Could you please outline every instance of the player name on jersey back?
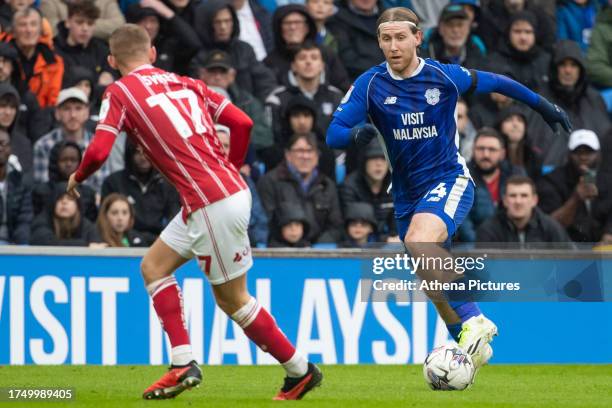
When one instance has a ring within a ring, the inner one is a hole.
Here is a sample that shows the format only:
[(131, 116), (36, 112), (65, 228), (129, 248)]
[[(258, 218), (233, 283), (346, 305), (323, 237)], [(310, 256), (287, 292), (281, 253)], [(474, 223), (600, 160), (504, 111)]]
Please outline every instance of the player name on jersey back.
[(402, 125), (411, 127), (395, 128), (393, 130), (393, 135), (396, 140), (417, 140), (439, 136), (435, 125), (427, 126), (416, 126), (424, 124), (424, 112), (414, 112), (412, 113), (402, 113), (401, 116)]

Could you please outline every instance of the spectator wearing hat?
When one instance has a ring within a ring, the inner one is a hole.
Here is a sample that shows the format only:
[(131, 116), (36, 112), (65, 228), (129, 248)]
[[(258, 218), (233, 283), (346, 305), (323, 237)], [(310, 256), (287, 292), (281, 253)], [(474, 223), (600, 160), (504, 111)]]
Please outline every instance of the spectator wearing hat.
[(388, 163), (378, 140), (374, 139), (362, 152), (362, 156), (359, 162), (359, 168), (349, 174), (339, 189), (343, 212), (346, 216), (349, 205), (357, 203), (366, 203), (372, 206), (376, 222), (376, 228), (380, 241), (393, 240), (397, 237), (397, 230), (394, 215), (394, 209), (392, 197), (388, 191), (388, 187), (392, 181)]
[(464, 222), (459, 229), (458, 237), (463, 242), (474, 242), (476, 238), (476, 229), (486, 220), (493, 216), (503, 197), (506, 180), (512, 175), (525, 175), (524, 169), (513, 165), (507, 160), (505, 142), (502, 136), (494, 128), (480, 128), (474, 140), (472, 159), (468, 164), (469, 171), (476, 186), (473, 205)]
[(288, 84), (275, 89), (266, 100), (266, 111), (269, 122), (273, 129), (276, 142), (283, 139), (282, 119), (285, 115), (285, 110), (290, 99), (296, 96), (301, 95), (313, 101), (316, 108), (316, 128), (315, 132), (323, 138), (335, 109), (343, 98), (343, 93), (336, 87), (325, 82), (325, 63), (322, 49), (313, 42), (308, 41), (300, 45), (295, 52), (291, 64), (291, 70), (288, 75)]
[[(268, 222), (268, 218), (262, 204), (254, 181), (249, 175), (241, 171), (241, 175), (247, 184), (251, 193), (252, 198), (252, 202), (250, 218), (248, 230), (249, 239), (252, 247), (263, 246), (267, 245), (269, 232)], [(227, 156), (229, 153), (231, 133), (228, 127), (217, 123), (215, 126), (216, 133)]]
[[(97, 38), (107, 41), (113, 31), (125, 23), (124, 17), (116, 0), (94, 0), (95, 5), (100, 11), (100, 15), (95, 24), (93, 35)], [(53, 34), (57, 35), (58, 23), (65, 21), (68, 17), (68, 6), (71, 2), (60, 0), (40, 0), (40, 11), (44, 17), (48, 20), (53, 30)]]
[(374, 65), (378, 64), (385, 59), (378, 44), (377, 31), (377, 20), (383, 11), (381, 2), (377, 0), (344, 0), (338, 3), (338, 12), (330, 18), (328, 26), (338, 41), (338, 54), (348, 73), (350, 80), (354, 81), (357, 77)]
[(505, 191), (503, 195), (503, 207), (500, 207), (495, 216), (487, 220), (478, 228), (476, 238), (479, 247), (494, 246), (499, 243), (516, 243), (523, 247), (532, 244), (541, 244), (534, 246), (537, 248), (547, 244), (552, 245), (571, 242), (570, 238), (561, 224), (538, 208), (538, 196), (534, 181), (528, 177), (522, 176), (512, 176), (506, 182)]
[(498, 117), (496, 127), (504, 139), (507, 159), (513, 166), (524, 168), (526, 173), (532, 180), (537, 181), (541, 177), (543, 168), (543, 148), (533, 145), (532, 138), (527, 134), (528, 126), (527, 116), (524, 109), (516, 105), (512, 105), (500, 112)]
[(333, 180), (321, 173), (318, 169), (319, 153), (317, 139), (312, 135), (297, 135), (290, 140), (285, 149), (285, 160), (272, 170), (261, 177), (258, 183), (258, 191), (264, 207), (270, 220), (270, 228), (272, 235), (277, 222), (277, 210), (282, 203), (290, 203), (294, 206), (302, 208), (308, 221), (309, 229), (305, 239), (312, 243), (337, 243), (341, 240), (343, 221), (336, 186)]
[[(549, 74), (550, 82), (542, 89), (541, 94), (565, 110), (569, 116), (575, 129), (591, 129), (598, 135), (603, 135), (612, 125), (603, 100), (599, 92), (590, 85), (587, 77), (586, 62), (578, 44), (569, 40), (562, 40), (555, 45)], [(531, 120), (529, 132), (534, 138), (534, 143), (541, 147), (546, 147), (545, 164), (556, 166), (564, 164), (567, 157), (567, 142), (570, 134), (561, 129), (559, 134), (552, 131), (538, 115), (531, 115), (533, 119)]]
[(301, 206), (297, 206), (290, 202), (286, 202), (280, 204), (275, 211), (275, 218), (277, 221), (273, 229), (268, 247), (278, 247), (301, 248), (310, 247), (311, 243), (306, 238), (309, 234), (309, 222), (305, 212)]
[(460, 4), (449, 4), (442, 11), (440, 15), (439, 23), (437, 27), (427, 32), (425, 36), (423, 45), (421, 47), (422, 56), (438, 60), (443, 63), (456, 64), (461, 65), (467, 68), (477, 69), (483, 66), (486, 50), (483, 43), (475, 36), (471, 34), (471, 21), (469, 15)]
[(268, 52), (272, 50), (274, 42), (272, 30), (271, 17), (267, 10), (255, 0), (232, 0), (232, 4), (236, 12), (238, 19), (240, 28), (239, 39), (250, 44), (254, 50), (257, 60), (261, 61), (266, 57)]
[(596, 16), (599, 8), (598, 0), (559, 0), (556, 11), (557, 29), (557, 39), (562, 40), (571, 40), (578, 43), (583, 52), (587, 52), (590, 42), (592, 30), (595, 24)]
[(41, 108), (54, 107), (61, 87), (64, 70), (63, 58), (56, 53), (42, 35), (42, 18), (40, 12), (34, 8), (30, 7), (16, 12), (13, 17), (13, 35), (5, 36), (4, 41), (13, 45), (18, 50), (17, 67), (16, 74), (21, 82), (27, 85), (36, 97)]
[(538, 193), (540, 197), (539, 205), (542, 210), (549, 214), (566, 228), (572, 240), (578, 242), (590, 242), (609, 241), (612, 236), (612, 179), (610, 175), (599, 171), (601, 163), (600, 144), (598, 137), (593, 131), (584, 129), (574, 130), (570, 136), (568, 145), (569, 151), (569, 157), (567, 163), (544, 176), (538, 184)]
[(211, 52), (215, 50), (223, 50), (231, 56), (232, 65), (236, 71), (236, 82), (239, 87), (247, 91), (263, 102), (277, 84), (274, 74), (270, 69), (257, 59), (253, 48), (247, 43), (239, 39), (239, 20), (230, 0), (208, 0), (196, 9), (196, 23), (195, 28), (204, 48), (197, 54), (192, 64), (192, 68), (197, 65), (201, 66)]
[[(263, 62), (274, 71), (277, 81), (283, 85), (289, 84), (289, 73), (291, 72), (294, 53), (299, 49), (301, 45), (307, 42), (316, 44), (318, 32), (316, 24), (304, 5), (297, 4), (290, 4), (277, 8), (273, 16), (274, 48)], [(350, 79), (340, 57), (333, 51), (324, 46), (320, 46), (321, 52), (325, 66), (325, 82), (345, 91), (350, 87)]]
[(33, 218), (31, 196), (32, 183), (30, 177), (10, 165), (9, 161), (11, 154), (11, 142), (9, 134), (4, 130), (0, 130), (0, 244), (16, 244), (25, 245), (29, 243), (30, 237), (30, 225)]
[(488, 58), (505, 67), (514, 79), (531, 89), (535, 91), (539, 91), (548, 79), (548, 75), (550, 60), (550, 55), (536, 43), (537, 26), (538, 22), (534, 14), (528, 11), (522, 11), (511, 15), (505, 38), (499, 43), (495, 51)]
[[(70, 141), (60, 141), (54, 145), (50, 152), (48, 172), (49, 180), (42, 183), (36, 183), (32, 191), (32, 203), (35, 216), (50, 210), (53, 204), (52, 200), (60, 192), (66, 191), (67, 183), (69, 177), (78, 167), (82, 159), (82, 151), (78, 144)], [(98, 214), (96, 200), (96, 193), (90, 186), (84, 185), (79, 188), (81, 206), (82, 206), (82, 215), (92, 222), (95, 222)]]
[(533, 16), (536, 42), (539, 47), (545, 50), (550, 51), (556, 39), (556, 26), (554, 15), (547, 14), (534, 0), (489, 0), (481, 9), (483, 16), (480, 24), (482, 32), (487, 34), (482, 37), (488, 49), (493, 50), (504, 42), (510, 27), (516, 14), (527, 11)]
[(27, 85), (20, 80), (19, 75), (18, 55), (16, 49), (9, 43), (0, 42), (0, 84), (12, 85), (17, 91), (20, 97), (19, 113), (17, 126), (24, 135), (29, 138), (31, 145), (45, 133), (49, 131), (52, 124), (52, 118), (48, 111), (41, 110), (36, 97), (29, 89)]
[(345, 227), (345, 236), (341, 246), (347, 248), (362, 248), (367, 247), (369, 243), (374, 243), (378, 241), (377, 232), (377, 222), (372, 205), (365, 202), (354, 202), (346, 206), (344, 211)]
[(232, 103), (245, 112), (253, 121), (254, 125), (251, 131), (251, 145), (255, 148), (256, 152), (260, 152), (264, 149), (269, 148), (274, 143), (272, 130), (265, 118), (263, 104), (249, 92), (241, 88), (236, 82), (236, 78), (237, 72), (233, 65), (230, 55), (224, 51), (220, 50), (213, 50), (207, 55), (205, 60), (198, 67), (198, 78), (205, 82), (209, 87), (215, 87), (225, 90)]
[(184, 75), (188, 73), (189, 64), (202, 45), (195, 31), (182, 17), (160, 0), (146, 0), (148, 1), (133, 4), (128, 7), (125, 15), (127, 22), (140, 25), (147, 31), (157, 51), (157, 58), (153, 65), (161, 69), (171, 72), (175, 72)]
[(141, 148), (137, 146), (128, 139), (125, 149), (125, 169), (114, 172), (105, 178), (101, 190), (102, 200), (113, 193), (118, 193), (127, 197), (130, 204), (134, 206), (135, 212), (134, 229), (140, 233), (147, 245), (152, 244), (168, 222), (180, 211), (180, 203), (178, 194), (173, 186), (168, 183), (154, 167)]
[(79, 66), (85, 67), (93, 72), (96, 78), (96, 84), (106, 86), (114, 81), (113, 69), (108, 65), (107, 58), (110, 50), (104, 40), (93, 37), (95, 22), (100, 16), (100, 10), (92, 0), (80, 0), (68, 4), (68, 16), (66, 20), (58, 23), (57, 34), (54, 38), (54, 46), (56, 51), (63, 59), (66, 67)]
[[(49, 176), (48, 172), (50, 152), (54, 145), (63, 140), (75, 142), (84, 151), (92, 140), (93, 136), (92, 132), (87, 129), (86, 124), (89, 118), (89, 102), (87, 97), (81, 89), (73, 88), (62, 89), (58, 97), (56, 105), (55, 116), (59, 126), (39, 139), (34, 145), (34, 164), (33, 175), (36, 182), (45, 182), (49, 180)], [(104, 178), (110, 174), (110, 168), (108, 164), (104, 164), (100, 170), (93, 175), (86, 183), (98, 193), (100, 192)]]
[(10, 136), (12, 153), (17, 161), (13, 160), (12, 165), (25, 173), (31, 173), (33, 160), (32, 143), (23, 132), (24, 129), (19, 124), (19, 116), (20, 98), (16, 89), (8, 83), (0, 83), (0, 130), (6, 131)]

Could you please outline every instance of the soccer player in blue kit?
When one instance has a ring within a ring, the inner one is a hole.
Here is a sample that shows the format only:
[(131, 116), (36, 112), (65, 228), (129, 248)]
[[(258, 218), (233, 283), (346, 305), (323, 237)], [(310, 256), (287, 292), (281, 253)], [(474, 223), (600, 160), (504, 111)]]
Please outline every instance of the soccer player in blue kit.
[[(368, 70), (356, 80), (339, 105), (327, 132), (327, 144), (333, 148), (344, 148), (352, 142), (358, 145), (366, 145), (375, 137), (379, 137), (391, 167), (395, 215), (400, 237), (407, 249), (415, 255), (439, 256), (441, 248), (430, 243), (448, 243), (471, 208), (474, 195), (474, 185), (464, 160), (458, 151), (458, 134), (455, 114), (457, 102), (461, 95), (496, 92), (520, 101), (537, 111), (555, 131), (559, 125), (569, 131), (571, 126), (568, 116), (563, 110), (522, 85), (504, 76), (482, 71), (469, 70), (457, 65), (446, 65), (430, 59), (422, 59), (417, 56), (417, 49), (424, 39), (417, 16), (407, 8), (388, 8), (379, 18), (377, 24), (378, 43), (385, 56), (386, 61)], [(497, 333), (497, 326), (481, 313), (477, 304), (468, 300), (448, 301), (443, 299), (433, 302), (452, 336), (465, 351), (470, 354), (477, 369), (488, 362), (492, 354), (490, 342)], [(371, 123), (364, 124), (368, 116)]]

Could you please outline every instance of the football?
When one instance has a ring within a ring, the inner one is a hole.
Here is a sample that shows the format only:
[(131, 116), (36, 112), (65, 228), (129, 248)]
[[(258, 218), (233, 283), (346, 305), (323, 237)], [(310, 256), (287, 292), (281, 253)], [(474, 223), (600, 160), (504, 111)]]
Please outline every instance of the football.
[(432, 390), (463, 390), (467, 388), (472, 384), (475, 373), (475, 369), (471, 357), (464, 351), (456, 345), (452, 344), (449, 344), (436, 348), (426, 357), (423, 367), (423, 373), (426, 381)]

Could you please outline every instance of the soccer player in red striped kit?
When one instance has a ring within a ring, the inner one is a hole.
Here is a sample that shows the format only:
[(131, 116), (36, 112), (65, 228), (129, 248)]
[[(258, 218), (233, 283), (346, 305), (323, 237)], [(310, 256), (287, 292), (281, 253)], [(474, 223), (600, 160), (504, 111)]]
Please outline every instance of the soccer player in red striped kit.
[[(77, 186), (99, 168), (108, 157), (118, 132), (124, 131), (139, 145), (158, 170), (178, 189), (183, 209), (167, 226), (142, 260), (141, 271), (155, 309), (172, 345), (172, 364), (168, 372), (143, 392), (144, 399), (169, 399), (202, 382), (202, 372), (194, 360), (184, 318), (181, 292), (173, 274), (176, 269), (194, 256), (211, 284), (216, 301), (220, 308), (242, 327), (246, 335), (263, 350), (270, 353), (286, 370), (285, 383), (274, 399), (286, 400), (299, 399), (322, 381), (322, 375), (319, 369), (296, 350), (276, 324), (274, 319), (249, 293), (246, 287), (246, 272), (253, 264), (247, 232), (251, 205), (251, 193), (238, 171), (245, 156), (253, 123), (249, 117), (223, 97), (209, 90), (203, 82), (164, 71), (151, 66), (157, 55), (146, 32), (140, 26), (128, 24), (116, 30), (110, 38), (109, 64), (120, 71), (122, 78), (109, 86), (104, 94), (95, 135), (85, 154), (81, 165), (69, 180), (68, 191), (78, 197)], [(225, 157), (223, 148), (215, 132), (214, 123), (226, 124), (231, 130), (229, 157)]]

